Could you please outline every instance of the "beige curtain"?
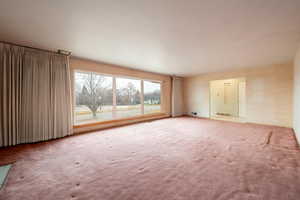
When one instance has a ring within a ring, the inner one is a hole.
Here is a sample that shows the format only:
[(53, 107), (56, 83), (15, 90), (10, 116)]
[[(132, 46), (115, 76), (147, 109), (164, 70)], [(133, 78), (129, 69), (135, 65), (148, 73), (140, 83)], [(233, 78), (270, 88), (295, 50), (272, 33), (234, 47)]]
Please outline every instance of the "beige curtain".
[(72, 134), (72, 114), (71, 95), (70, 74), (68, 57), (63, 55), (41, 51), (0, 43), (0, 70), (1, 81), (0, 92), (1, 96), (0, 107), (0, 146), (8, 146), (23, 143), (29, 143), (57, 138)]
[(181, 77), (177, 77), (173, 76), (172, 79), (172, 117), (182, 116), (183, 114), (183, 88), (182, 90), (183, 84), (183, 80)]
[(20, 143), (20, 129), (21, 113), (22, 91), (22, 82), (23, 62), (24, 48), (8, 45), (0, 43), (0, 132), (0, 146), (4, 146), (13, 145)]

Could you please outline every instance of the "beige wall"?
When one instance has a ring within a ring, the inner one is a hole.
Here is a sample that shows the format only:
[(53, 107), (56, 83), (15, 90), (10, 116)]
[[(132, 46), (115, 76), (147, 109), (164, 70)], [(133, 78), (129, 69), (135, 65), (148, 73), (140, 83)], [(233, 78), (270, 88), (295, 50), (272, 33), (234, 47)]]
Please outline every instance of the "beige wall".
[(246, 122), (275, 125), (288, 127), (292, 127), (292, 112), (293, 102), (292, 98), (293, 94), (293, 64), (289, 62), (289, 64), (275, 65), (256, 68), (247, 68), (240, 70), (228, 72), (206, 74), (190, 77), (184, 79), (184, 102), (186, 115), (192, 112), (197, 112), (199, 117), (210, 117), (209, 102), (210, 91), (209, 86), (209, 81), (215, 80), (246, 77)]
[[(71, 72), (73, 73), (74, 70), (91, 71), (97, 72), (102, 74), (119, 76), (128, 77), (138, 78), (146, 80), (161, 81), (162, 87), (161, 106), (161, 110), (165, 115), (163, 116), (170, 116), (171, 112), (171, 78), (170, 76), (153, 73), (137, 70), (132, 69), (114, 65), (97, 62), (76, 58), (71, 58), (70, 61)], [(126, 124), (126, 122), (119, 122), (112, 124), (98, 125), (93, 127), (85, 128), (78, 128), (73, 131), (77, 132), (83, 132), (89, 130), (94, 130), (107, 127)], [(143, 120), (147, 120), (147, 117), (139, 120), (131, 120), (127, 122), (130, 123)], [(152, 120), (156, 117), (151, 117)]]
[(294, 66), (294, 129), (299, 143), (300, 141), (300, 49), (299, 49), (295, 59)]

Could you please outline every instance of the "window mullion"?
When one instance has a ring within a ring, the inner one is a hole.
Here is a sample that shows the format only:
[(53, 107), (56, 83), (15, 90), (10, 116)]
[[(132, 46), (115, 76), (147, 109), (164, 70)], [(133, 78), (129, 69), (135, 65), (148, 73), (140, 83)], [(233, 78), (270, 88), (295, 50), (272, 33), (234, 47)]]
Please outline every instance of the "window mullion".
[(141, 114), (144, 114), (144, 82), (145, 81), (141, 80), (141, 90), (140, 94), (141, 108)]
[(113, 114), (112, 112), (113, 116), (114, 119), (116, 117), (116, 113), (117, 99), (116, 90), (117, 92), (116, 87), (116, 77), (113, 77), (113, 106), (112, 110)]

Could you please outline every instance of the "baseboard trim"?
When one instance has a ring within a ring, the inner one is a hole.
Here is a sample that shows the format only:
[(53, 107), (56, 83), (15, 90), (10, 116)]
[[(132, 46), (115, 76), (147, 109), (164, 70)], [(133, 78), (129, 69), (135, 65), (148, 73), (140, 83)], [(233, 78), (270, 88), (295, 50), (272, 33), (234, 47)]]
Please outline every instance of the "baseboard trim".
[(279, 125), (273, 124), (267, 124), (254, 122), (244, 121), (235, 121), (225, 120), (221, 120), (213, 118), (207, 117), (202, 117), (186, 114), (184, 116), (196, 118), (201, 119), (214, 120), (218, 121), (231, 122), (235, 123), (248, 124), (260, 125), (265, 126), (271, 126), (284, 128), (288, 128), (293, 129), (292, 127)]

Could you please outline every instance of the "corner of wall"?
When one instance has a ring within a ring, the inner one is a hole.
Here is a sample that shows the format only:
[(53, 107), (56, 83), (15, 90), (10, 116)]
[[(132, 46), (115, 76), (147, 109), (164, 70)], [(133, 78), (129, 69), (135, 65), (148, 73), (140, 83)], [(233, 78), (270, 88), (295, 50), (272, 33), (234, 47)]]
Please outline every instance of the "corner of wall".
[(294, 61), (294, 104), (293, 115), (294, 113), (293, 120), (293, 125), (297, 140), (298, 140), (298, 143), (300, 143), (300, 45)]

